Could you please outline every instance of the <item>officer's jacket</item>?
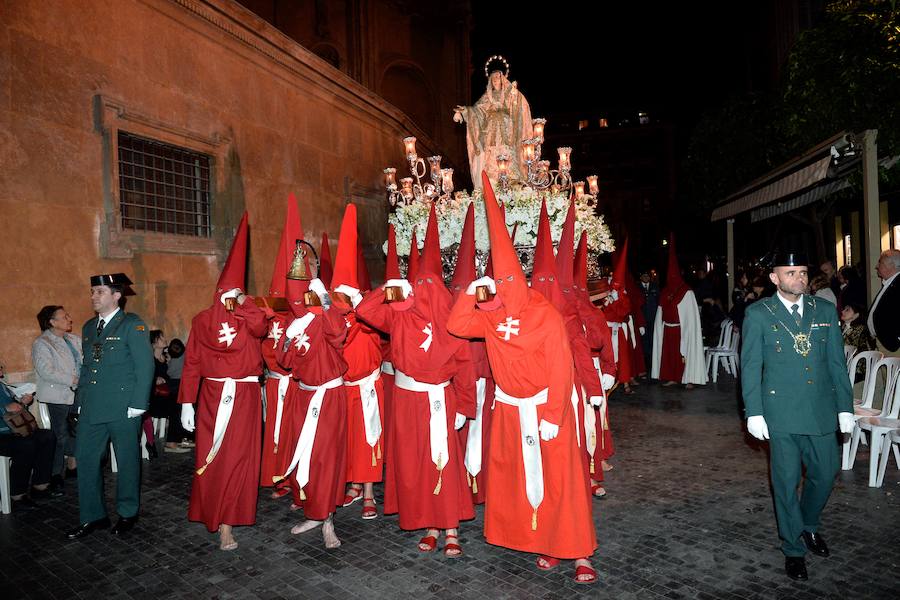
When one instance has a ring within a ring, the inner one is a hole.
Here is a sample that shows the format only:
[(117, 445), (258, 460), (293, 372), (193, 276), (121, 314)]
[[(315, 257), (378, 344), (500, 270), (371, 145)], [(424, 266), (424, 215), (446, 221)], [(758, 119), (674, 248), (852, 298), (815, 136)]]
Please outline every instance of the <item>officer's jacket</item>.
[[(832, 434), (837, 428), (837, 412), (853, 413), (852, 392), (843, 350), (843, 343), (835, 306), (828, 301), (807, 295), (802, 296), (804, 307), (800, 327), (776, 295), (751, 304), (746, 310), (742, 336), (741, 367), (742, 393), (747, 417), (763, 414), (770, 432), (816, 435)], [(806, 357), (795, 351), (793, 334), (809, 334), (810, 349)]]
[(151, 386), (154, 379), (154, 360), (147, 327), (137, 315), (119, 310), (98, 337), (97, 333), (98, 317), (91, 318), (82, 328), (83, 360), (77, 394), (81, 407), (80, 420), (89, 423), (105, 423), (126, 418), (127, 408), (147, 409)]

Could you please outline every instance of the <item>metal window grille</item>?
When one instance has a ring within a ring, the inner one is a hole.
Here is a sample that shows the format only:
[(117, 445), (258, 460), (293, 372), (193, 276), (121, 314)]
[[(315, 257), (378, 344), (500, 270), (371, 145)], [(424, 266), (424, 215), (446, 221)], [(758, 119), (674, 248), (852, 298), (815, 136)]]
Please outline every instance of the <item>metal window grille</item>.
[(210, 238), (210, 156), (120, 131), (118, 135), (118, 157), (121, 219), (123, 229)]

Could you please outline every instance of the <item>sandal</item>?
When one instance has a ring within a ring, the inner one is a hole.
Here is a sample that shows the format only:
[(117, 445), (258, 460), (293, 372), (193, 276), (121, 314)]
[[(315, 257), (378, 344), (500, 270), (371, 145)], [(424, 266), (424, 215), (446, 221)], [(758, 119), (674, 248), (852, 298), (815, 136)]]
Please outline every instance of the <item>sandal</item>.
[(601, 498), (607, 495), (607, 493), (604, 487), (595, 483), (594, 485), (591, 485), (591, 495), (596, 498)]
[(364, 498), (363, 501), (362, 515), (362, 519), (367, 520), (375, 519), (378, 516), (376, 507), (376, 503), (374, 498)]
[(286, 487), (277, 487), (271, 494), (271, 499), (278, 499), (290, 493), (290, 489)]
[(582, 565), (576, 567), (574, 580), (578, 584), (594, 584), (598, 579), (596, 571), (591, 567)]
[(422, 538), (418, 543), (418, 550), (423, 553), (432, 552), (436, 549), (437, 545), (437, 536), (429, 535)]
[(450, 542), (451, 539), (458, 540), (458, 535), (448, 534), (446, 536), (446, 542), (444, 548), (444, 553), (445, 557), (450, 558), (458, 558), (462, 556), (462, 549), (459, 544), (454, 542)]
[(601, 462), (601, 467), (604, 472), (608, 472), (614, 469), (614, 466), (610, 464), (605, 460), (604, 460), (602, 461)]
[(560, 559), (548, 556), (540, 555), (537, 559), (536, 563), (538, 568), (542, 570), (551, 570), (557, 567), (560, 563)]
[[(362, 486), (358, 487), (351, 485), (345, 494), (342, 506), (346, 507), (361, 499), (363, 495), (363, 491)], [(355, 495), (351, 495), (350, 491), (355, 492)]]

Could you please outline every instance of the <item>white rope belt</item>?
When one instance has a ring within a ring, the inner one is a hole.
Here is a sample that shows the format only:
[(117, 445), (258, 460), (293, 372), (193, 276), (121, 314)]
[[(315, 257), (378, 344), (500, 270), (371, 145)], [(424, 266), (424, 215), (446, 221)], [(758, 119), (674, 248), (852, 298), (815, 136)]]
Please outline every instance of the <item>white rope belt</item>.
[(236, 383), (255, 383), (259, 386), (259, 375), (254, 375), (236, 379), (228, 377), (222, 378), (205, 378), (209, 381), (223, 382), (215, 421), (212, 446), (205, 460), (205, 464), (196, 471), (197, 475), (202, 475), (215, 458), (220, 448), (232, 414), (237, 387)]
[(388, 361), (383, 361), (381, 367), (382, 372), (386, 374), (393, 375), (395, 374), (395, 370), (392, 362)]
[(276, 416), (273, 435), (275, 454), (278, 450), (280, 430), (282, 421), (284, 400), (292, 376), (272, 371), (268, 371), (268, 377), (271, 379), (278, 379), (277, 394)]
[(662, 325), (663, 324), (666, 327), (680, 327), (680, 323), (671, 323), (663, 321)]
[(518, 407), (521, 435), (521, 441), (527, 498), (533, 509), (532, 522), (532, 530), (537, 528), (537, 510), (542, 502), (544, 495), (544, 486), (537, 414), (537, 406), (544, 404), (548, 401), (548, 389), (544, 389), (531, 397), (520, 398), (509, 395), (498, 386), (495, 389), (495, 399), (502, 403)]
[[(475, 419), (470, 422), (468, 431), (465, 458), (464, 462), (468, 473), (473, 477), (477, 476), (481, 472), (482, 466), (482, 454), (483, 450), (482, 445), (483, 411), (486, 398), (486, 378), (481, 377), (476, 380), (476, 414)], [(473, 492), (477, 494), (477, 487), (473, 487)]]
[(449, 461), (447, 418), (445, 388), (449, 385), (449, 381), (438, 384), (431, 384), (420, 382), (405, 374), (399, 370), (395, 369), (395, 386), (405, 390), (427, 394), (430, 412), (429, 426), (431, 459), (440, 473), (437, 485), (433, 493), (436, 495), (440, 493), (442, 478), (442, 471)]
[(374, 448), (382, 434), (382, 426), (377, 394), (376, 383), (380, 378), (381, 374), (381, 368), (379, 365), (372, 373), (361, 379), (354, 381), (344, 381), (345, 386), (355, 386), (360, 388), (360, 395), (367, 443)]
[(327, 391), (343, 385), (343, 379), (339, 377), (317, 386), (307, 386), (298, 380), (297, 384), (301, 389), (314, 392), (309, 404), (302, 428), (295, 447), (291, 462), (283, 475), (273, 477), (273, 482), (277, 482), (288, 477), (295, 467), (297, 471), (295, 476), (303, 499), (302, 488), (308, 483), (311, 455), (315, 439), (322, 404)]

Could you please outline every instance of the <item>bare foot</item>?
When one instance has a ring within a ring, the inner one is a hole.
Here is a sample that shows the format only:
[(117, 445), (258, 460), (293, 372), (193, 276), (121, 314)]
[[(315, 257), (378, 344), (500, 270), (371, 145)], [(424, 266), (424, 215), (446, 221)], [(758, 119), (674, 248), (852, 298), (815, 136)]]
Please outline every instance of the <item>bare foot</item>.
[(613, 470), (614, 466), (608, 463), (606, 460), (602, 460), (601, 463), (601, 467), (604, 472), (607, 472)]
[(667, 381), (661, 384), (664, 387), (670, 387), (677, 384), (677, 382), (673, 381)]
[(329, 516), (327, 520), (323, 524), (323, 530), (322, 528), (324, 542), (327, 549), (333, 549), (341, 546), (341, 542), (336, 534), (333, 522), (333, 516)]
[(296, 525), (291, 529), (291, 533), (295, 535), (299, 534), (304, 533), (322, 525), (324, 521), (319, 521), (307, 519)]
[(694, 389), (694, 385), (690, 383), (689, 383), (687, 384), (686, 385), (686, 389), (690, 390)]
[(220, 538), (220, 549), (224, 551), (231, 551), (237, 549), (238, 545), (233, 536), (231, 525), (221, 524), (218, 529)]

